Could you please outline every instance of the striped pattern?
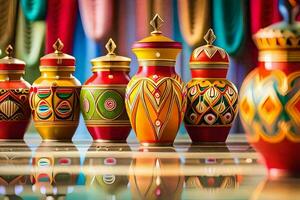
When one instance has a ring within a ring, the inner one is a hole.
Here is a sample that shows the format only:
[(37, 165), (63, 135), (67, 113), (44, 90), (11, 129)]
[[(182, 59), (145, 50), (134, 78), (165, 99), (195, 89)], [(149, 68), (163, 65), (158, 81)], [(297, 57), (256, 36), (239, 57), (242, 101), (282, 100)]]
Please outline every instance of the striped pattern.
[(0, 104), (0, 111), (3, 113), (9, 118), (15, 114), (19, 108), (19, 106), (14, 102), (10, 100), (5, 100), (4, 102)]

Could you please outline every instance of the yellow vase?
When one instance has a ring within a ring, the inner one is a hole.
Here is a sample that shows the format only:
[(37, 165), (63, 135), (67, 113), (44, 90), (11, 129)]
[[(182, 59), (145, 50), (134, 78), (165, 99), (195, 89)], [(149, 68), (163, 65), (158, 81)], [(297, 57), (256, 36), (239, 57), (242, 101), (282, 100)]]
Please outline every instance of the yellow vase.
[(58, 39), (54, 45), (55, 52), (47, 55), (41, 58), (41, 65), (40, 67), (41, 75), (32, 85), (30, 97), (30, 103), (32, 110), (33, 118), (36, 129), (44, 140), (71, 140), (77, 128), (79, 121), (80, 107), (79, 102), (80, 88), (81, 90), (80, 82), (72, 75), (75, 70), (75, 58), (62, 52), (63, 45), (59, 39)]

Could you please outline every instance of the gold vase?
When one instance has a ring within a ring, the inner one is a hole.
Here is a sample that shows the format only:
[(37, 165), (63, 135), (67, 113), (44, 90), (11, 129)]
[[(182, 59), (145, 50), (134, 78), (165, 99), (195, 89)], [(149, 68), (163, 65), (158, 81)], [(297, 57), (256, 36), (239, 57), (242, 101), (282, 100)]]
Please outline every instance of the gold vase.
[(41, 65), (40, 67), (41, 75), (32, 85), (30, 97), (30, 103), (32, 110), (33, 118), (36, 129), (44, 140), (71, 140), (77, 128), (79, 121), (79, 115), (80, 111), (79, 98), (81, 86), (79, 81), (72, 75), (75, 70), (75, 58), (62, 52), (63, 45), (61, 41), (58, 39), (53, 46), (55, 50), (54, 53), (49, 54), (41, 58)]

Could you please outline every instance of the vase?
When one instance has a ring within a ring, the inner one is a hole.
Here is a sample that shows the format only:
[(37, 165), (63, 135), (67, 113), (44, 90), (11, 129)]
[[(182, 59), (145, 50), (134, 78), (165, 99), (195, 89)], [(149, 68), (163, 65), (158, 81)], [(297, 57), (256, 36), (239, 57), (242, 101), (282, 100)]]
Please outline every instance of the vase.
[(130, 59), (126, 57), (118, 56), (114, 53), (116, 46), (113, 40), (111, 38), (106, 45), (108, 55), (96, 58), (91, 61), (93, 74), (85, 83), (82, 88), (80, 97), (82, 114), (83, 114), (87, 128), (94, 140), (105, 142), (125, 142), (130, 132), (131, 128), (130, 122), (125, 107), (125, 89), (130, 79), (128, 74), (130, 69), (129, 67)]
[(225, 50), (215, 46), (212, 44), (216, 38), (212, 29), (209, 29), (204, 38), (208, 44), (199, 47), (194, 50), (190, 58), (190, 66), (192, 78), (187, 84), (187, 107), (184, 119), (186, 129), (193, 143), (210, 142), (225, 142), (233, 122), (237, 114), (238, 93), (234, 84), (226, 79), (229, 61), (229, 57)]
[(126, 108), (132, 127), (139, 141), (143, 145), (171, 145), (175, 138), (181, 122), (183, 118), (186, 104), (186, 90), (184, 84), (179, 76), (175, 71), (175, 67), (176, 57), (181, 50), (181, 44), (163, 36), (159, 28), (163, 20), (156, 14), (150, 23), (155, 30), (151, 32), (151, 36), (145, 38), (137, 42), (133, 46), (133, 51), (136, 55), (139, 62), (139, 66), (137, 74), (131, 79), (126, 89), (126, 96), (125, 98)]
[(300, 158), (297, 153), (300, 149), (300, 60), (299, 31), (300, 23), (296, 22), (295, 18), (299, 9), (298, 3), (294, 5), (287, 1), (280, 1), (279, 11), (280, 10), (285, 21), (280, 22), (259, 30), (253, 37), (255, 43), (259, 50), (258, 65), (254, 70), (247, 75), (242, 85), (240, 95), (240, 117), (247, 136), (248, 140), (257, 151), (261, 153), (270, 176), (293, 174), (299, 174), (300, 168)]
[(7, 56), (1, 59), (0, 60), (0, 125), (1, 129), (0, 134), (0, 139), (23, 139), (25, 133), (28, 127), (30, 120), (31, 116), (31, 112), (29, 104), (29, 96), (30, 84), (25, 81), (22, 77), (25, 72), (25, 62), (12, 57), (13, 52), (13, 48), (10, 44), (6, 49)]
[(79, 121), (80, 107), (79, 102), (80, 88), (81, 90), (80, 82), (72, 75), (75, 70), (75, 58), (62, 52), (63, 44), (59, 39), (53, 45), (55, 51), (41, 58), (40, 62), (41, 66), (40, 65), (41, 76), (36, 80), (34, 82), (31, 88), (30, 97), (30, 104), (32, 111), (34, 123), (36, 129), (44, 140), (71, 140), (77, 128)]

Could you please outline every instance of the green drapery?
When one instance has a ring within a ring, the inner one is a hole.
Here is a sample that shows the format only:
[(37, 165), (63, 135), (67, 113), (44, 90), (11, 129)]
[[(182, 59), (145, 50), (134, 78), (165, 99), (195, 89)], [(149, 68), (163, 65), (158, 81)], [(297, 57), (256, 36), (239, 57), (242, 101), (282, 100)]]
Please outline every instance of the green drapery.
[(245, 35), (245, 26), (246, 10), (246, 6), (247, 0), (212, 0), (212, 20), (213, 28), (217, 37), (215, 44), (223, 48), (231, 55), (236, 55), (242, 45)]

